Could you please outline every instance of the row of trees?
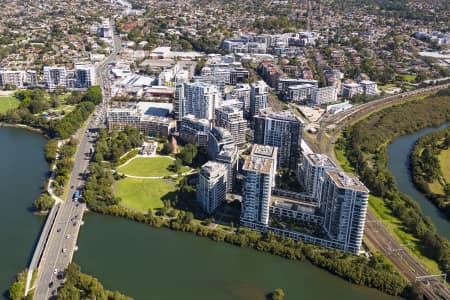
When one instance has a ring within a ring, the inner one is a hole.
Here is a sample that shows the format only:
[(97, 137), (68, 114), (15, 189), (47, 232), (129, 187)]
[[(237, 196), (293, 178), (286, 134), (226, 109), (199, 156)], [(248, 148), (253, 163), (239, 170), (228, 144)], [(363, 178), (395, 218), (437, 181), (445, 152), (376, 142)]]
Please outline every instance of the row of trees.
[(338, 251), (326, 249), (279, 237), (271, 232), (261, 233), (244, 228), (240, 228), (236, 231), (228, 231), (212, 228), (191, 222), (190, 216), (186, 214), (180, 214), (175, 218), (170, 218), (156, 216), (151, 213), (146, 214), (128, 209), (118, 205), (92, 207), (94, 212), (116, 216), (123, 217), (155, 227), (166, 227), (175, 230), (194, 233), (199, 236), (207, 237), (218, 242), (224, 242), (238, 246), (252, 248), (258, 251), (266, 252), (289, 259), (302, 261), (306, 259), (318, 266), (353, 283), (375, 288), (391, 295), (405, 295), (409, 288), (406, 281), (384, 260), (377, 255), (370, 259), (354, 256)]
[(449, 241), (438, 235), (434, 226), (430, 219), (424, 216), (418, 204), (408, 196), (399, 192), (393, 176), (387, 169), (387, 144), (396, 137), (417, 131), (424, 128), (439, 125), (449, 120), (450, 113), (449, 100), (448, 96), (428, 96), (427, 98), (388, 108), (372, 115), (368, 118), (345, 130), (342, 139), (338, 140), (336, 144), (337, 149), (345, 150), (346, 157), (373, 195), (383, 198), (387, 207), (392, 210), (393, 215), (401, 220), (406, 231), (412, 234), (421, 241), (423, 254), (437, 261), (442, 271), (449, 272), (450, 264), (450, 245)]
[[(450, 127), (449, 127), (424, 136), (417, 140), (413, 150), (410, 156), (410, 166), (413, 182), (421, 192), (425, 193), (428, 198), (443, 211), (448, 218), (450, 218), (450, 184), (445, 181), (449, 179), (444, 178), (438, 156), (442, 150), (447, 150), (450, 146)], [(428, 185), (436, 180), (443, 187), (444, 195), (432, 191)]]
[(71, 263), (65, 271), (65, 276), (66, 280), (63, 288), (58, 291), (57, 299), (62, 300), (96, 299), (99, 300), (132, 300), (132, 298), (126, 296), (116, 291), (110, 291), (105, 289), (98, 279), (92, 276), (82, 273), (80, 267), (74, 263)]

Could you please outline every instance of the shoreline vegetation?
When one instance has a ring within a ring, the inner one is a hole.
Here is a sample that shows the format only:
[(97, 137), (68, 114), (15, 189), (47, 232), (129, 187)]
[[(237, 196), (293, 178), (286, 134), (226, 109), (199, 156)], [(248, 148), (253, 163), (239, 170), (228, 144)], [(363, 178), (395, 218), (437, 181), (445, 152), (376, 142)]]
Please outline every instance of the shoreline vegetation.
[[(327, 249), (280, 237), (270, 232), (264, 234), (241, 227), (236, 228), (232, 225), (228, 227), (212, 226), (209, 218), (204, 218), (196, 206), (195, 195), (195, 187), (189, 184), (189, 179), (185, 178), (178, 183), (178, 187), (171, 200), (164, 201), (164, 207), (157, 209), (150, 209), (145, 212), (135, 210), (125, 207), (112, 189), (115, 182), (122, 179), (109, 169), (110, 165), (115, 163), (125, 153), (141, 142), (135, 129), (126, 128), (127, 135), (114, 132), (99, 131), (99, 140), (96, 145), (93, 160), (89, 166), (89, 175), (83, 197), (91, 212), (120, 217), (145, 224), (157, 228), (163, 227), (173, 230), (188, 232), (205, 237), (217, 242), (225, 242), (236, 246), (249, 248), (283, 257), (288, 259), (302, 261), (306, 260), (349, 282), (360, 285), (375, 288), (387, 294), (397, 296), (401, 295), (407, 297), (417, 290), (405, 280), (383, 256), (376, 254), (369, 258), (362, 256), (354, 256), (339, 251)], [(196, 154), (187, 159), (181, 150), (180, 156), (184, 164), (194, 168), (200, 159), (195, 151), (187, 151)], [(117, 154), (112, 153), (110, 149), (117, 149)], [(187, 146), (182, 149), (190, 148)]]
[[(343, 152), (345, 157), (364, 183), (368, 186), (373, 196), (382, 200), (379, 202), (389, 210), (391, 215), (401, 221), (403, 233), (412, 235), (416, 239), (415, 248), (420, 254), (437, 262), (442, 272), (448, 274), (450, 269), (450, 242), (438, 234), (434, 225), (430, 219), (423, 214), (421, 208), (415, 200), (399, 191), (394, 178), (387, 168), (387, 145), (396, 138), (429, 127), (436, 127), (450, 121), (450, 88), (427, 97), (386, 108), (371, 115), (346, 129), (336, 143), (335, 148), (336, 152)], [(450, 276), (447, 276), (447, 281), (450, 282)]]
[(445, 151), (449, 151), (450, 143), (450, 126), (438, 131), (423, 136), (417, 140), (410, 156), (410, 167), (412, 179), (415, 185), (434, 205), (438, 207), (448, 220), (450, 220), (450, 178), (446, 177), (444, 171), (450, 168), (449, 162), (438, 160), (441, 153)]

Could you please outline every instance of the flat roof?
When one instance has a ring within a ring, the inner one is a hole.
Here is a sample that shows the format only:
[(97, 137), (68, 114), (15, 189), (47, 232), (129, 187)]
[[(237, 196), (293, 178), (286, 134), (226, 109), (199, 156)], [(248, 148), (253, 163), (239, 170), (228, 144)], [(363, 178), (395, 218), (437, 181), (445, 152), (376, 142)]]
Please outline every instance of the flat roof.
[(326, 172), (331, 178), (339, 188), (344, 188), (369, 193), (369, 191), (365, 185), (354, 175), (350, 173), (343, 172), (335, 170), (327, 170)]
[(306, 154), (307, 159), (308, 159), (316, 166), (322, 166), (328, 168), (332, 168), (337, 169), (337, 167), (336, 165), (327, 155), (315, 153), (308, 153), (309, 154)]
[(266, 158), (259, 156), (255, 156), (249, 155), (251, 156), (248, 156), (244, 163), (243, 170), (250, 171), (267, 174), (271, 174), (271, 171), (273, 166), (274, 160), (270, 158)]
[(252, 148), (251, 155), (249, 156), (256, 156), (269, 158), (273, 160), (274, 159), (276, 159), (277, 155), (278, 148), (274, 146), (262, 145), (258, 144), (254, 144)]
[(173, 111), (173, 104), (169, 103), (153, 102), (138, 102), (136, 105), (139, 110), (145, 115), (152, 116), (156, 116), (165, 117)]

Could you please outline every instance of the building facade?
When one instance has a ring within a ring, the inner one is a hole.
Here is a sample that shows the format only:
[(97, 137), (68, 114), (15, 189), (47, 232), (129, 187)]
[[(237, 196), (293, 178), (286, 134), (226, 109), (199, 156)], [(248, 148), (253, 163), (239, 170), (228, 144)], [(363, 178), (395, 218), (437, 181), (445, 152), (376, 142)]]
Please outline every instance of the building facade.
[(258, 144), (274, 146), (278, 147), (278, 167), (289, 168), (297, 171), (297, 166), (300, 155), (303, 124), (298, 117), (289, 111), (274, 112), (270, 108), (261, 110), (259, 115), (255, 116), (254, 121), (254, 142)]
[(198, 118), (202, 119), (213, 120), (214, 118), (214, 112), (215, 108), (219, 106), (221, 101), (221, 94), (217, 87), (213, 85), (202, 82), (195, 82), (191, 83), (184, 83), (184, 100), (185, 104), (184, 106), (186, 114), (191, 114)]
[(46, 86), (49, 91), (53, 91), (57, 88), (66, 88), (67, 86), (67, 72), (65, 67), (55, 67), (45, 66), (43, 70), (44, 80)]
[(206, 149), (208, 145), (208, 138), (211, 125), (209, 121), (205, 119), (199, 119), (192, 115), (187, 115), (183, 117), (178, 129), (179, 136), (184, 142), (189, 143), (197, 144), (201, 148)]
[(327, 233), (330, 240), (341, 244), (344, 251), (350, 252), (357, 255), (360, 251), (363, 237), (366, 214), (368, 202), (369, 190), (356, 177), (351, 174), (332, 170), (326, 170), (321, 199), (321, 210), (324, 218), (323, 227)]
[(259, 81), (255, 83), (254, 82), (251, 86), (250, 97), (250, 117), (253, 118), (253, 116), (257, 115), (261, 109), (267, 108), (268, 104), (269, 87), (268, 86), (264, 81)]
[(225, 165), (219, 162), (209, 161), (203, 165), (200, 171), (199, 176), (199, 180), (197, 186), (197, 200), (200, 204), (202, 208), (206, 213), (210, 214), (225, 201), (226, 197), (227, 177), (227, 169)]
[(327, 156), (322, 154), (312, 153), (303, 153), (302, 156), (301, 163), (299, 163), (298, 172), (297, 172), (300, 183), (304, 186), (305, 192), (315, 199), (320, 200), (321, 198), (322, 187), (324, 180), (326, 170), (338, 170), (338, 169), (334, 162)]
[(245, 136), (247, 127), (247, 123), (243, 117), (243, 111), (233, 106), (229, 105), (225, 105), (219, 107), (215, 109), (215, 126), (222, 127), (228, 129), (232, 136), (236, 145), (240, 145), (245, 143)]
[(269, 214), (272, 189), (274, 187), (277, 164), (276, 160), (277, 154), (277, 147), (258, 145), (254, 145), (250, 154), (245, 161), (242, 169), (244, 177), (243, 184), (243, 189), (242, 208), (240, 220), (241, 225), (253, 228), (258, 225), (264, 226), (268, 226), (269, 222)]
[(75, 75), (75, 87), (79, 89), (86, 89), (92, 86), (96, 85), (96, 79), (95, 68), (93, 65), (77, 64), (75, 67), (74, 71)]

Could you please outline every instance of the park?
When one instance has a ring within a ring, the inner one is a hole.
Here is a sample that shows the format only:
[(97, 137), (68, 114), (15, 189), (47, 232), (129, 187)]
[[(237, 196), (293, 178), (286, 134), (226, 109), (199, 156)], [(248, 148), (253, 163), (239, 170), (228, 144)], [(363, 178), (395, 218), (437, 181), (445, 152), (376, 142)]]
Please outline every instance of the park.
[(164, 207), (163, 200), (173, 200), (179, 179), (183, 177), (181, 174), (191, 171), (189, 167), (183, 166), (176, 172), (173, 171), (172, 166), (175, 160), (169, 156), (152, 156), (148, 157), (138, 156), (128, 161), (124, 164), (115, 170), (125, 177), (115, 183), (114, 190), (116, 196), (121, 199), (121, 205), (131, 209), (146, 212), (150, 209), (157, 210)]

